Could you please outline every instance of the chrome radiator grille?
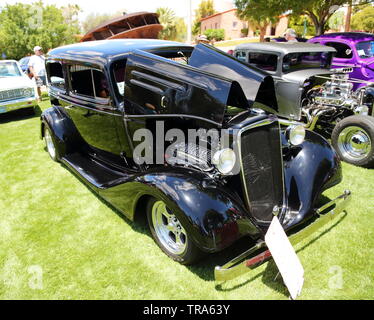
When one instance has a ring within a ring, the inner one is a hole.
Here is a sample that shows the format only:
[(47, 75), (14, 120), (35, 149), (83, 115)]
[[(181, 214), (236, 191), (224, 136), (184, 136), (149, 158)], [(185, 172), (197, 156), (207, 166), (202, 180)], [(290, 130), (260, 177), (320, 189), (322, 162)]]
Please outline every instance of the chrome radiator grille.
[(13, 89), (4, 91), (0, 91), (0, 101), (5, 101), (22, 98), (29, 97), (31, 97), (33, 94), (33, 89), (31, 88), (16, 88), (18, 89)]
[(244, 191), (250, 211), (257, 220), (267, 222), (272, 220), (274, 206), (282, 207), (284, 192), (282, 152), (280, 138), (280, 131), (278, 121), (273, 123), (260, 126), (246, 130), (241, 135), (241, 166), (242, 182), (244, 186)]

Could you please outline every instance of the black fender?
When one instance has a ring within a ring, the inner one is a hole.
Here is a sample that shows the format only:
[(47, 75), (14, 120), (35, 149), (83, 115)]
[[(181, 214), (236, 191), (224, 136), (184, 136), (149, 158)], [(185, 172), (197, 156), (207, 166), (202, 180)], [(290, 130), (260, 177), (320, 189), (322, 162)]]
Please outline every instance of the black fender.
[(77, 146), (84, 144), (83, 140), (80, 136), (73, 122), (68, 116), (63, 108), (59, 106), (52, 106), (44, 111), (41, 115), (41, 119), (40, 136), (41, 140), (44, 136), (44, 129), (46, 125), (50, 128), (55, 145), (58, 158), (62, 157), (66, 154), (73, 152), (79, 147)]
[(224, 187), (212, 183), (212, 179), (198, 172), (183, 170), (176, 171), (174, 167), (172, 171), (149, 173), (137, 176), (132, 182), (128, 182), (106, 190), (100, 190), (100, 195), (133, 220), (138, 203), (144, 200), (144, 196), (151, 196), (164, 201), (168, 207), (178, 218), (197, 247), (206, 252), (217, 252), (227, 247), (243, 236), (248, 235), (254, 240), (263, 236), (262, 231), (251, 220), (248, 213), (240, 199), (235, 198), (232, 192)]
[(288, 210), (295, 213), (295, 218), (284, 226), (286, 230), (296, 226), (312, 217), (315, 213), (316, 206), (323, 191), (341, 182), (342, 178), (342, 172), (341, 163), (335, 151), (326, 139), (314, 132), (306, 130), (306, 137), (304, 142), (299, 146), (292, 147), (284, 160), (285, 171), (284, 175), (285, 179), (285, 191)]

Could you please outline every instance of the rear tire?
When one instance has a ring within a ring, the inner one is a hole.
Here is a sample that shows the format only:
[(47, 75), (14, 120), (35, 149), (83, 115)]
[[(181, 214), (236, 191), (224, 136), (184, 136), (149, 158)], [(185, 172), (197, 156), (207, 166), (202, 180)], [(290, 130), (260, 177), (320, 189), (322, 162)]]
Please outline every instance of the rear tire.
[(155, 241), (165, 254), (174, 260), (186, 265), (196, 263), (202, 256), (202, 252), (192, 241), (190, 236), (177, 217), (167, 207), (164, 201), (153, 198), (149, 200), (147, 207), (147, 217), (150, 230)]
[(348, 117), (338, 122), (333, 131), (331, 136), (332, 144), (341, 159), (344, 161), (354, 165), (369, 168), (374, 167), (374, 118), (370, 116), (357, 115)]

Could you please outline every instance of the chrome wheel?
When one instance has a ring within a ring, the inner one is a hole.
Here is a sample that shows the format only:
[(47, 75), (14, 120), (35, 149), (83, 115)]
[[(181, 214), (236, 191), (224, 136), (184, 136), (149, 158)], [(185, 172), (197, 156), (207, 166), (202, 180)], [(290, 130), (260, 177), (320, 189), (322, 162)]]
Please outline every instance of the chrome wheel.
[(372, 143), (369, 135), (366, 131), (359, 127), (355, 126), (350, 126), (342, 130), (338, 138), (338, 147), (343, 157), (347, 158), (351, 160), (360, 160), (366, 158), (369, 154), (371, 150), (371, 145)]
[(187, 234), (185, 230), (176, 216), (168, 211), (167, 207), (163, 201), (156, 201), (153, 205), (151, 213), (154, 230), (158, 239), (163, 246), (171, 253), (176, 255), (180, 255), (184, 253), (187, 247)]
[(54, 143), (52, 139), (52, 137), (50, 132), (47, 128), (45, 131), (44, 138), (45, 136), (45, 141), (48, 153), (49, 153), (50, 157), (54, 160), (56, 159), (56, 151)]

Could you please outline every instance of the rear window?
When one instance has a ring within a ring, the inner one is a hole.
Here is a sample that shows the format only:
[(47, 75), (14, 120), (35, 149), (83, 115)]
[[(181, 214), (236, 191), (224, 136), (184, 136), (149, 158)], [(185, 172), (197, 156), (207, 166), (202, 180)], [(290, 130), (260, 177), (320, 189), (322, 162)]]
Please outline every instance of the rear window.
[(70, 65), (71, 88), (73, 93), (76, 94), (92, 98), (109, 98), (109, 89), (108, 84), (106, 78), (104, 74), (101, 70), (94, 68), (86, 66), (80, 65)]
[(337, 53), (335, 55), (336, 58), (350, 59), (353, 57), (353, 53), (351, 47), (343, 43), (337, 42), (326, 42), (325, 45), (328, 46), (335, 48), (337, 51)]
[(277, 67), (278, 56), (274, 54), (260, 53), (249, 53), (248, 62), (250, 64), (256, 67), (265, 71), (276, 71)]
[(282, 69), (284, 73), (300, 70), (314, 68), (330, 69), (331, 65), (332, 53), (328, 52), (304, 52), (302, 53), (295, 53), (287, 54), (283, 59)]

